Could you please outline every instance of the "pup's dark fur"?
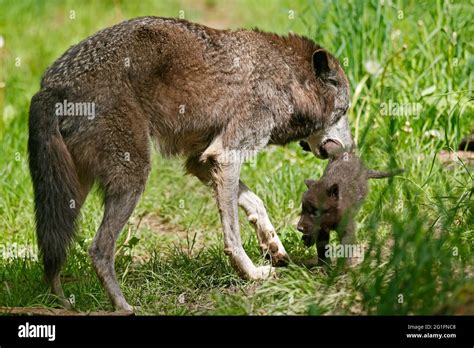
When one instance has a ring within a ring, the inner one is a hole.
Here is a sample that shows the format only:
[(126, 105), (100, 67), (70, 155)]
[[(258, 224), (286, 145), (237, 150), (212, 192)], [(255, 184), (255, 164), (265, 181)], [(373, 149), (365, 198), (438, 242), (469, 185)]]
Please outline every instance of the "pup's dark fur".
[[(186, 170), (214, 189), (224, 232), (225, 251), (237, 271), (246, 278), (257, 279), (268, 277), (271, 266), (256, 267), (243, 249), (238, 225), (238, 206), (242, 207), (256, 231), (261, 250), (271, 257), (273, 265), (285, 264), (287, 255), (269, 219), (262, 201), (239, 179), (242, 158), (249, 152), (254, 154), (268, 144), (283, 144), (305, 138), (316, 155), (324, 153), (325, 143), (348, 147), (352, 141), (345, 113), (350, 101), (348, 80), (338, 62), (332, 55), (309, 39), (295, 35), (284, 37), (255, 30), (221, 31), (182, 20), (142, 16), (102, 30), (69, 49), (47, 69), (41, 83), (41, 90), (32, 99), (30, 108), (28, 152), (35, 197), (37, 236), (45, 268), (46, 277), (56, 295), (64, 300), (59, 274), (74, 236), (74, 225), (80, 209), (94, 182), (104, 191), (105, 210), (103, 220), (89, 251), (95, 269), (115, 308), (131, 310), (119, 287), (114, 271), (114, 248), (117, 237), (133, 211), (144, 189), (150, 168), (150, 139), (165, 156), (180, 155), (186, 158)], [(94, 117), (57, 116), (57, 104), (72, 103), (95, 105)]]
[(359, 158), (353, 153), (344, 152), (331, 159), (320, 181), (310, 180), (304, 180), (308, 190), (304, 193), (302, 201), (302, 211), (297, 229), (304, 234), (302, 238), (306, 246), (310, 246), (317, 242), (318, 260), (326, 261), (325, 253), (329, 238), (329, 234), (332, 229), (337, 231), (342, 244), (355, 244), (355, 225), (354, 218), (368, 192), (368, 179), (375, 178), (386, 178), (403, 172), (403, 170), (398, 170), (391, 172), (381, 172), (367, 169)]

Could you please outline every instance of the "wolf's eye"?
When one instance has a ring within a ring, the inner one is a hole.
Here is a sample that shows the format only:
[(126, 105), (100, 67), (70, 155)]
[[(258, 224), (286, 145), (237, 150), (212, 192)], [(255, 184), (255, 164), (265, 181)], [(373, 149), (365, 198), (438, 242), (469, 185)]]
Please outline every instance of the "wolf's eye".
[(330, 84), (336, 87), (339, 85), (339, 81), (335, 78), (329, 77), (327, 80)]

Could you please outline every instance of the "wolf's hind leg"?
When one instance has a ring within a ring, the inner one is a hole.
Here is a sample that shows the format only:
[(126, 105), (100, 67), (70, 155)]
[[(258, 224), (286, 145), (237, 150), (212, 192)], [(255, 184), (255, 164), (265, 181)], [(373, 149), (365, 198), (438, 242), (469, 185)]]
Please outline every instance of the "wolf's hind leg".
[(115, 258), (115, 244), (119, 234), (131, 215), (138, 201), (141, 194), (141, 190), (106, 195), (105, 202), (105, 210), (103, 220), (89, 251), (92, 262), (96, 272), (112, 303), (116, 310), (127, 310), (132, 311), (133, 309), (126, 301), (117, 281), (116, 277), (114, 264)]
[(103, 219), (89, 250), (89, 254), (96, 272), (112, 303), (116, 310), (133, 310), (124, 297), (117, 281), (114, 264), (115, 258), (115, 246), (117, 238), (133, 212), (145, 186), (150, 169), (150, 159), (148, 129), (139, 117), (132, 119), (126, 115), (138, 114), (132, 109), (129, 114), (115, 113), (113, 117), (104, 120), (108, 122), (104, 130), (104, 135), (101, 139), (103, 152), (97, 167), (97, 174), (98, 180), (104, 192), (104, 212)]
[(67, 309), (71, 309), (72, 307), (71, 303), (65, 296), (60, 280), (60, 275), (58, 272), (57, 274), (53, 276), (49, 283), (50, 285), (51, 291), (57, 298), (59, 302), (63, 307)]
[(283, 266), (288, 264), (288, 256), (269, 218), (262, 200), (254, 193), (241, 181), (239, 181), (239, 185), (238, 204), (246, 213), (248, 219), (252, 224), (254, 226), (261, 251), (265, 256), (269, 256), (272, 262), (273, 266)]

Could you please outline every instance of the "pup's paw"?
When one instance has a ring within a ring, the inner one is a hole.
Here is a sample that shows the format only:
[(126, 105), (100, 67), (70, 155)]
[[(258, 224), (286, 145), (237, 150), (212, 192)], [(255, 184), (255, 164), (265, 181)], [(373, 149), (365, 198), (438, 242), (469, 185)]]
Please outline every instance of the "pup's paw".
[(303, 234), (302, 239), (303, 242), (306, 247), (310, 247), (316, 243), (316, 239), (312, 235), (308, 234)]
[(361, 263), (362, 263), (362, 259), (357, 257), (348, 257), (346, 261), (346, 266), (350, 268), (351, 268), (355, 267)]

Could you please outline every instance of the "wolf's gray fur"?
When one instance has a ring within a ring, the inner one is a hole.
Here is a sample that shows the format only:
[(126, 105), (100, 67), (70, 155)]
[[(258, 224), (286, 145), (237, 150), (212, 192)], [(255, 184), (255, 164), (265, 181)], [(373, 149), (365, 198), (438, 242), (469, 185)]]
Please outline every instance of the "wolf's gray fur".
[[(266, 277), (272, 270), (270, 266), (255, 267), (242, 248), (239, 230), (237, 207), (241, 206), (255, 227), (262, 251), (271, 257), (273, 265), (285, 263), (287, 255), (269, 219), (262, 201), (239, 180), (242, 154), (258, 151), (268, 144), (285, 144), (295, 140), (306, 139), (315, 155), (322, 156), (326, 141), (348, 148), (352, 143), (345, 113), (349, 104), (349, 88), (347, 78), (334, 57), (309, 39), (295, 35), (284, 37), (255, 30), (220, 31), (182, 20), (151, 17), (143, 17), (130, 20), (103, 30), (67, 50), (44, 74), (40, 92), (33, 97), (30, 109), (29, 142), (30, 165), (35, 193), (37, 233), (47, 278), (56, 294), (64, 299), (59, 279), (59, 273), (74, 235), (74, 221), (94, 181), (103, 189), (105, 206), (104, 218), (89, 251), (95, 268), (115, 307), (119, 309), (131, 309), (118, 286), (114, 269), (114, 246), (118, 235), (131, 214), (144, 188), (150, 168), (150, 138), (154, 141), (162, 154), (186, 156), (186, 170), (214, 189), (224, 232), (225, 249), (237, 271), (245, 277), (255, 279)], [(66, 100), (70, 103), (94, 103), (95, 117), (54, 116), (54, 106)]]

